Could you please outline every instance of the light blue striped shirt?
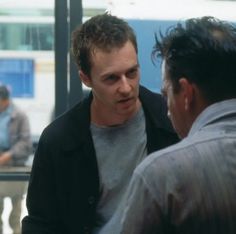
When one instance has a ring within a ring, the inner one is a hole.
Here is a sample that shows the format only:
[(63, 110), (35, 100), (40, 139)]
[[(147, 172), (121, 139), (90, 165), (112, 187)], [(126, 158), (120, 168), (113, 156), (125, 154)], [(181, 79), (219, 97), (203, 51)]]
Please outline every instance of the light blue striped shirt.
[(126, 197), (119, 209), (101, 232), (103, 234), (116, 233), (129, 234), (170, 234), (174, 233), (191, 234), (236, 234), (236, 99), (231, 99), (214, 104), (205, 109), (197, 118), (193, 124), (188, 136), (179, 143), (160, 151), (155, 152), (145, 159), (136, 169), (130, 183)]

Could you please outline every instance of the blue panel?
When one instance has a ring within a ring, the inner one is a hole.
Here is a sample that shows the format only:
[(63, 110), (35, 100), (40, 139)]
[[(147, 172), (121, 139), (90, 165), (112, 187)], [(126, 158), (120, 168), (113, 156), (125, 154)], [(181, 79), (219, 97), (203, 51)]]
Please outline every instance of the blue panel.
[(127, 21), (132, 28), (133, 28), (136, 33), (138, 45), (138, 49), (139, 61), (141, 69), (141, 84), (155, 92), (160, 92), (161, 86), (161, 67), (160, 62), (155, 61), (155, 66), (153, 63), (151, 57), (152, 50), (155, 43), (155, 33), (159, 34), (159, 31), (165, 32), (167, 28), (176, 24), (176, 21), (158, 20), (149, 20), (137, 19), (127, 20)]
[(34, 97), (34, 61), (31, 59), (14, 59), (4, 58), (6, 59), (1, 58), (0, 61), (0, 83), (7, 85), (10, 88), (12, 97), (27, 97), (31, 98)]

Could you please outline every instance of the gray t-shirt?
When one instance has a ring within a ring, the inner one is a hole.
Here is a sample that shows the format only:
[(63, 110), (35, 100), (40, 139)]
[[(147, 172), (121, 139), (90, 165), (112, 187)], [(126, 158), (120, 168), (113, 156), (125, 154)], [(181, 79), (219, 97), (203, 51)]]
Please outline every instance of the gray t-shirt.
[(137, 114), (131, 119), (124, 124), (113, 127), (105, 127), (97, 126), (91, 122), (91, 130), (97, 158), (100, 180), (100, 197), (97, 209), (97, 225), (93, 232), (95, 234), (99, 233), (100, 228), (107, 223), (115, 211), (123, 196), (132, 174), (137, 165), (142, 161), (147, 154), (146, 144), (147, 144), (144, 112), (141, 107)]

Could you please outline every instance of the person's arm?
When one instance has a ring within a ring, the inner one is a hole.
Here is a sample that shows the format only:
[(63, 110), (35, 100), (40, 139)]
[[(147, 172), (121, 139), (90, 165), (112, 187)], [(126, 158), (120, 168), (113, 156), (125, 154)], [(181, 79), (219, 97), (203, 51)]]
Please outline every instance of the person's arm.
[(48, 142), (47, 138), (43, 136), (45, 134), (42, 134), (38, 147), (35, 154), (29, 184), (27, 195), (27, 203), (28, 215), (23, 219), (22, 224), (22, 234), (58, 234), (63, 233), (62, 222), (58, 219), (60, 219), (60, 206), (58, 203), (58, 199), (56, 191), (56, 186), (55, 175), (52, 160), (52, 152), (50, 144)]
[(0, 166), (6, 165), (11, 159), (12, 156), (11, 156), (10, 152), (4, 152), (0, 154)]

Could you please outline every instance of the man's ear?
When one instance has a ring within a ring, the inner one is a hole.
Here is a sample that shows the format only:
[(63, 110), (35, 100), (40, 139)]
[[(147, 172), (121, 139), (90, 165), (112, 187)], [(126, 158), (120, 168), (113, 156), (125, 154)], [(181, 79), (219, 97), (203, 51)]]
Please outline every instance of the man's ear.
[(183, 98), (185, 109), (186, 110), (188, 110), (191, 105), (192, 102), (194, 98), (194, 87), (192, 83), (188, 81), (189, 80), (183, 77), (179, 79), (179, 86), (180, 84), (181, 93)]
[(91, 88), (92, 84), (91, 83), (91, 78), (83, 72), (84, 71), (79, 70), (79, 76), (84, 85), (85, 85), (90, 88)]

